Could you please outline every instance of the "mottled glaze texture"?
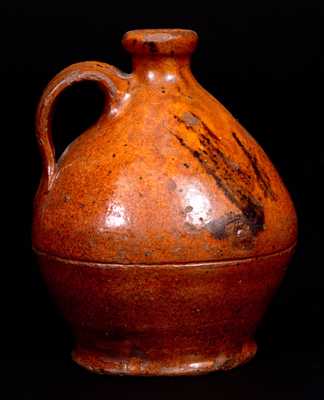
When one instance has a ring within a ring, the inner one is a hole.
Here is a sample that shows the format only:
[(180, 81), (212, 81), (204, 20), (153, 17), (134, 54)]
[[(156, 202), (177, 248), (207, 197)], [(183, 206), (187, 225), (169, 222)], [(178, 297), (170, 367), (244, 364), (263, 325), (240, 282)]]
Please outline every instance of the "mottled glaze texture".
[[(279, 284), (296, 242), (297, 224), (293, 204), (278, 174), (265, 154), (255, 141), (223, 106), (199, 85), (190, 71), (190, 60), (197, 43), (197, 35), (190, 30), (133, 30), (124, 36), (123, 45), (133, 56), (133, 73), (126, 74), (107, 64), (96, 62), (84, 62), (70, 66), (55, 77), (48, 86), (40, 102), (37, 117), (37, 135), (44, 162), (44, 172), (35, 202), (33, 233), (33, 244), (49, 287), (76, 335), (77, 345), (74, 355), (75, 360), (90, 369), (100, 372), (134, 374), (188, 374), (230, 368), (252, 358), (256, 348), (252, 338), (256, 326), (274, 290)], [(108, 96), (102, 117), (95, 124), (72, 143), (56, 163), (50, 128), (50, 119), (56, 97), (68, 86), (83, 80), (96, 80)]]

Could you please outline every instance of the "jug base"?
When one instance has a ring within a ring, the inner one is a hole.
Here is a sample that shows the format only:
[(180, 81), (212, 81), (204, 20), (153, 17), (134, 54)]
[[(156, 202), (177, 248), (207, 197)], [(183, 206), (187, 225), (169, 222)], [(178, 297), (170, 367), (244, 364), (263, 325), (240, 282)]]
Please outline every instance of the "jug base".
[(280, 284), (293, 251), (292, 247), (287, 250), (257, 258), (195, 264), (121, 265), (68, 260), (38, 252), (41, 270), (53, 297), (70, 326), (76, 341), (73, 357), (77, 363), (94, 372), (107, 374), (128, 375), (192, 375), (233, 368), (251, 359), (256, 351), (256, 346), (252, 339), (258, 325), (276, 289)]
[(100, 374), (143, 376), (170, 376), (193, 375), (200, 375), (221, 370), (229, 370), (238, 366), (246, 363), (252, 359), (256, 353), (257, 349), (256, 343), (252, 340), (248, 340), (242, 346), (240, 350), (228, 354), (222, 353), (215, 357), (201, 355), (201, 358), (195, 356), (195, 360), (189, 355), (181, 359), (171, 360), (149, 360), (141, 358), (123, 358), (111, 357), (103, 352), (78, 347), (73, 351), (72, 356), (73, 360), (79, 365), (92, 372)]

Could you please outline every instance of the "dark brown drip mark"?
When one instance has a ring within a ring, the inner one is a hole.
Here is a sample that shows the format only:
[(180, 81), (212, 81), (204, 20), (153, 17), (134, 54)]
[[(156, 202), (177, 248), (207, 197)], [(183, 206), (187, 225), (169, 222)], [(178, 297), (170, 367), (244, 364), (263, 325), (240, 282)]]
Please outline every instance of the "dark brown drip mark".
[(185, 121), (184, 121), (179, 117), (175, 115), (174, 118), (175, 118), (177, 122), (182, 123), (184, 123), (188, 129), (193, 130), (191, 131), (195, 131), (192, 125), (186, 124)]
[(187, 92), (186, 94), (179, 85), (176, 85), (176, 88), (178, 92), (180, 95), (185, 97), (191, 101), (193, 100), (193, 97), (192, 96), (187, 94)]
[(235, 162), (229, 158), (217, 147), (213, 144), (209, 138), (204, 136), (205, 135), (200, 135), (199, 140), (203, 149), (202, 152), (206, 155), (211, 156), (214, 161), (219, 164), (219, 160), (226, 166), (225, 173), (226, 171), (225, 179), (228, 175), (228, 171), (234, 172), (240, 176), (244, 183), (248, 185), (251, 184), (251, 176), (241, 169), (239, 165)]
[(198, 116), (193, 113), (191, 113), (193, 116), (199, 120), (202, 126), (205, 131), (206, 132), (212, 137), (214, 137), (217, 141), (221, 141), (220, 140), (214, 132), (208, 127), (206, 123), (201, 120)]
[(180, 77), (186, 85), (190, 87), (191, 86), (191, 82), (188, 81), (188, 77), (186, 76), (185, 72), (184, 72), (186, 68), (185, 67), (181, 67), (179, 70), (179, 75)]
[(176, 115), (174, 117), (178, 122), (183, 124), (189, 129), (197, 133), (198, 134), (203, 136), (209, 140), (208, 136), (213, 137), (216, 141), (220, 141), (220, 140), (214, 132), (209, 128), (207, 124), (202, 121), (197, 115), (191, 112), (187, 112), (183, 114), (182, 118), (181, 118)]
[[(220, 149), (215, 147), (211, 140), (207, 141), (200, 137), (200, 142), (208, 154), (203, 154), (202, 152), (192, 148), (180, 137), (176, 134), (172, 132), (182, 146), (186, 148), (200, 163), (206, 172), (213, 177), (217, 185), (231, 202), (241, 211), (240, 220), (240, 227), (236, 233), (232, 243), (241, 243), (236, 240), (239, 231), (249, 232), (251, 236), (255, 236), (264, 229), (265, 220), (263, 207), (248, 189), (247, 187), (250, 182), (250, 177), (240, 169), (238, 165), (228, 158)], [(210, 226), (215, 227), (220, 226), (224, 223), (215, 219), (207, 229), (212, 233), (215, 238), (220, 239), (222, 235), (214, 234)], [(252, 240), (245, 240), (251, 244)]]
[(264, 193), (265, 197), (269, 197), (273, 200), (277, 200), (277, 196), (273, 191), (271, 187), (271, 183), (269, 178), (265, 172), (259, 165), (258, 161), (255, 155), (250, 152), (243, 144), (234, 131), (233, 133), (232, 131), (232, 135), (234, 139), (238, 145), (242, 150), (250, 162), (253, 170), (255, 174), (260, 187)]

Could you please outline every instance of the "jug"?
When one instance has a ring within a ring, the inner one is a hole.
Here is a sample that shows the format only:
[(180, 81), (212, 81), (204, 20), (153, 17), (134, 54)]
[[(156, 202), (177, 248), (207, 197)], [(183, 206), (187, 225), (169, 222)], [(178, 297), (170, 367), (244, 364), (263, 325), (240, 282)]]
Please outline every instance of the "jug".
[[(34, 207), (33, 246), (39, 260), (41, 272), (52, 296), (72, 330), (75, 340), (73, 359), (85, 368), (98, 373), (139, 375), (188, 375), (230, 369), (252, 359), (257, 348), (253, 337), (257, 326), (282, 279), (296, 244), (297, 222), (293, 203), (279, 175), (259, 145), (229, 112), (195, 80), (190, 68), (190, 61), (197, 44), (197, 34), (191, 30), (173, 29), (132, 30), (124, 35), (123, 45), (132, 56), (133, 73), (127, 74), (110, 65), (100, 62), (81, 62), (64, 69), (49, 84), (41, 98), (37, 113), (37, 138), (43, 161), (43, 172)], [(56, 99), (65, 88), (84, 80), (96, 81), (106, 95), (104, 111), (98, 121), (67, 147), (60, 159), (56, 160), (51, 131), (51, 117)]]

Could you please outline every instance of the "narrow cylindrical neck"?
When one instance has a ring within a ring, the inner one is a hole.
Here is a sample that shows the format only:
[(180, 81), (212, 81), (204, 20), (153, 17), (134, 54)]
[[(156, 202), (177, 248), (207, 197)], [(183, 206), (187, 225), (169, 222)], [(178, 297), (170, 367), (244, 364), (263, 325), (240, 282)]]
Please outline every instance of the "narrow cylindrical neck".
[(156, 55), (152, 56), (148, 55), (133, 55), (133, 72), (137, 75), (139, 79), (142, 79), (153, 84), (161, 82), (172, 83), (180, 79), (183, 73), (190, 73), (190, 57), (186, 56), (174, 56)]

